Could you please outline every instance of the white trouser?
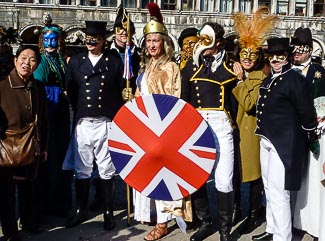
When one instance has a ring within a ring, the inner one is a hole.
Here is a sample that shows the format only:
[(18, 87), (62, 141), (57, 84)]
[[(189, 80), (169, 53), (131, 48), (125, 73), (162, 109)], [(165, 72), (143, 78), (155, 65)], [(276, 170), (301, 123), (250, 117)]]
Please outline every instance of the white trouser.
[(285, 171), (283, 163), (280, 158), (275, 148), (271, 142), (265, 138), (261, 138), (260, 143), (260, 157), (262, 176), (264, 185), (266, 200), (266, 232), (273, 234), (273, 241), (292, 241), (292, 224), (291, 219), (290, 196), (290, 191), (285, 190)]
[(217, 137), (215, 138), (216, 144), (217, 156), (215, 174), (215, 186), (218, 191), (226, 193), (233, 191), (233, 183), (232, 185), (234, 162), (234, 154), (233, 131), (231, 123), (228, 117), (224, 111), (206, 110), (198, 110), (202, 117), (207, 121)]
[(110, 129), (111, 123), (109, 119), (105, 117), (91, 118), (81, 118), (78, 122), (75, 132), (76, 143), (79, 147), (74, 149), (76, 153), (74, 153), (75, 157), (77, 155), (81, 158), (77, 158), (74, 167), (76, 175), (78, 179), (90, 178), (93, 171), (93, 162), (95, 161), (97, 165), (99, 175), (101, 179), (110, 179), (114, 176), (115, 172), (115, 168), (112, 162), (109, 151), (108, 144), (108, 137)]

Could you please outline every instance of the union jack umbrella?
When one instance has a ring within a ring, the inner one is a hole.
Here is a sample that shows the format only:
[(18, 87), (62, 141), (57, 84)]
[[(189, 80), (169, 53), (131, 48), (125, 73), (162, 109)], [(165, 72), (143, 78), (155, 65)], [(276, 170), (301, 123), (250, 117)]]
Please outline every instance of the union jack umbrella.
[(213, 168), (216, 158), (216, 150), (214, 136), (212, 131), (207, 123), (195, 109), (189, 104), (182, 100), (172, 96), (164, 95), (155, 94), (151, 95), (144, 95), (126, 103), (118, 112), (113, 120), (108, 142), (112, 160), (119, 174), (125, 182), (147, 197), (160, 200), (178, 200), (187, 196), (199, 189), (207, 180)]

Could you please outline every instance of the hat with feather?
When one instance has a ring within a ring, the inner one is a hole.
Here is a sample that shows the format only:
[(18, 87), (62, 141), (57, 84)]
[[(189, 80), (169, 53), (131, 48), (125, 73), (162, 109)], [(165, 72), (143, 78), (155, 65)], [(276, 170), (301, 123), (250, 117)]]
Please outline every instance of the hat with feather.
[(266, 6), (262, 6), (253, 13), (251, 18), (247, 18), (249, 17), (243, 13), (239, 12), (232, 15), (232, 19), (234, 20), (234, 28), (239, 37), (239, 42), (240, 48), (245, 48), (251, 50), (252, 52), (258, 50), (265, 42), (267, 38), (267, 34), (271, 32), (275, 29), (275, 25), (278, 20), (277, 16), (269, 14), (269, 10)]
[(168, 32), (166, 27), (163, 22), (163, 18), (159, 7), (156, 3), (150, 2), (147, 6), (148, 9), (151, 17), (150, 21), (146, 24), (143, 31), (145, 36), (150, 33), (160, 33), (166, 35), (168, 35)]
[[(118, 28), (125, 29), (126, 31), (127, 27), (127, 23), (129, 16), (128, 12), (127, 11), (123, 6), (121, 3), (117, 10), (117, 15), (113, 26), (114, 30), (118, 27)], [(129, 23), (130, 21), (130, 32), (131, 34), (135, 34), (135, 28), (134, 23), (133, 23), (130, 18)]]

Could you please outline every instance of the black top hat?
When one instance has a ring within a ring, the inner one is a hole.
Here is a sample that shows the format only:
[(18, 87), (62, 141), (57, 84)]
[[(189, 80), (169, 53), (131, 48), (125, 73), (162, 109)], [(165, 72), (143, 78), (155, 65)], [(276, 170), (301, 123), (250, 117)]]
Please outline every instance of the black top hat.
[(184, 39), (190, 36), (196, 36), (198, 32), (198, 29), (197, 29), (193, 27), (189, 28), (187, 28), (182, 31), (179, 38), (178, 39), (178, 43), (180, 47), (182, 47), (182, 43)]
[[(127, 18), (129, 17), (128, 14), (127, 10), (124, 8), (122, 4), (118, 7), (117, 11), (117, 15), (113, 26), (114, 30), (116, 27), (120, 27), (121, 28), (126, 29)], [(131, 34), (135, 34), (135, 28), (134, 23), (133, 23), (130, 18), (130, 32)]]
[(312, 48), (313, 48), (313, 42), (311, 30), (309, 28), (305, 28), (299, 27), (295, 32), (293, 36), (291, 38), (291, 45), (307, 45)]
[(268, 47), (266, 51), (266, 53), (279, 53), (287, 51), (290, 52), (292, 49), (289, 44), (289, 38), (271, 38), (267, 40)]
[(107, 33), (106, 27), (107, 23), (108, 22), (98, 21), (85, 21), (86, 25), (85, 31), (84, 29), (85, 34), (90, 35), (106, 35)]

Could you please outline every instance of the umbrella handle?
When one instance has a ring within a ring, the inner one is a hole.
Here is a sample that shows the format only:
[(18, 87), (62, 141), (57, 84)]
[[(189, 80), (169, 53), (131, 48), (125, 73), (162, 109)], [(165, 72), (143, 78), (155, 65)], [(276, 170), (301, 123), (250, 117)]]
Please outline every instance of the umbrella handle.
[(127, 204), (127, 227), (129, 227), (131, 222), (130, 219), (131, 202), (130, 197), (130, 187), (127, 183), (126, 188)]

